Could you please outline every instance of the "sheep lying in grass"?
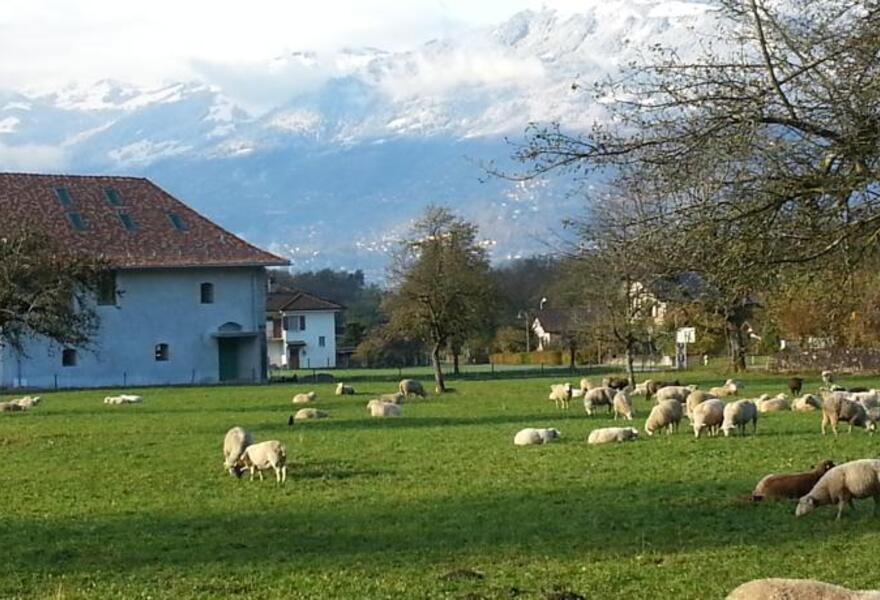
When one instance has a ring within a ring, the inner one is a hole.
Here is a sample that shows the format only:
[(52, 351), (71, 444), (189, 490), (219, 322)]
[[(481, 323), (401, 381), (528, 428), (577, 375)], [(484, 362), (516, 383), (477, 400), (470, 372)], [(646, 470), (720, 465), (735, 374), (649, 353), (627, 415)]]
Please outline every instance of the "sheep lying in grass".
[(823, 415), (821, 426), (822, 435), (826, 435), (826, 426), (830, 424), (834, 435), (838, 434), (837, 425), (839, 421), (849, 422), (849, 432), (851, 433), (854, 426), (863, 427), (869, 432), (873, 432), (876, 426), (863, 406), (859, 403), (849, 399), (844, 392), (831, 392), (824, 395), (822, 411)]
[(723, 422), (725, 405), (723, 401), (715, 398), (711, 398), (694, 407), (691, 419), (695, 437), (701, 437), (703, 430), (707, 430), (710, 436), (717, 435)]
[(422, 385), (420, 382), (412, 379), (404, 379), (399, 382), (399, 392), (403, 394), (408, 398), (410, 395), (415, 395), (425, 399), (426, 394)]
[(820, 399), (814, 395), (810, 394), (806, 394), (800, 397), (799, 397), (793, 401), (791, 408), (793, 411), (804, 412), (819, 410), (822, 408), (822, 403)]
[(294, 415), (292, 420), (296, 421), (313, 420), (326, 418), (329, 417), (329, 413), (315, 408), (304, 408), (299, 410)]
[(723, 422), (721, 428), (727, 438), (734, 429), (738, 429), (744, 437), (747, 423), (751, 421), (753, 425), (753, 433), (756, 433), (756, 428), (758, 417), (758, 413), (756, 405), (751, 400), (739, 400), (725, 406), (723, 416)]
[(393, 417), (398, 417), (402, 416), (402, 410), (401, 406), (393, 403), (380, 401), (374, 399), (367, 403), (366, 407), (371, 416), (376, 418)]
[(875, 516), (880, 508), (880, 459), (862, 459), (848, 462), (833, 468), (826, 472), (806, 495), (800, 498), (795, 514), (799, 517), (813, 511), (816, 507), (831, 504), (837, 504), (838, 508), (836, 519), (840, 519), (844, 508), (848, 503), (854, 509), (852, 500), (870, 497), (874, 497), (874, 510)]
[(763, 399), (756, 403), (759, 413), (779, 412), (792, 410), (789, 400), (782, 394), (773, 398)]
[(105, 397), (104, 402), (105, 404), (112, 405), (135, 404), (143, 402), (143, 398), (137, 395), (133, 395), (121, 394), (123, 395)]
[(592, 416), (593, 410), (600, 406), (607, 406), (610, 412), (612, 408), (615, 391), (607, 387), (598, 387), (589, 390), (585, 393), (583, 403), (586, 414)]
[(588, 444), (596, 445), (601, 444), (622, 442), (635, 440), (638, 436), (638, 430), (632, 427), (611, 427), (596, 429), (590, 433), (588, 439)]
[(683, 412), (681, 403), (676, 400), (661, 400), (652, 409), (648, 417), (644, 426), (645, 432), (650, 436), (659, 431), (665, 429), (667, 434), (677, 431)]
[(698, 405), (710, 399), (717, 399), (717, 397), (707, 392), (699, 390), (695, 390), (687, 395), (685, 402), (686, 416), (690, 419), (692, 419), (693, 410)]
[(8, 403), (16, 405), (22, 410), (29, 410), (40, 403), (41, 397), (37, 396), (35, 397), (29, 396), (25, 396), (25, 397), (12, 400)]
[(836, 465), (830, 460), (823, 460), (811, 471), (793, 474), (770, 474), (761, 479), (756, 486), (752, 494), (752, 500), (757, 502), (766, 499), (797, 499), (809, 493), (814, 486), (825, 473)]
[(0, 402), (0, 412), (19, 412), (25, 410), (21, 406), (16, 403), (12, 402)]
[(353, 387), (340, 382), (337, 386), (335, 391), (335, 395), (339, 396), (344, 395), (354, 395), (355, 391)]
[(668, 400), (675, 400), (684, 405), (689, 394), (697, 389), (695, 385), (687, 386), (677, 386), (669, 385), (657, 390), (655, 397), (657, 402)]
[(287, 472), (286, 462), (287, 458), (286, 448), (280, 441), (272, 440), (250, 445), (246, 448), (237, 462), (237, 467), (241, 469), (248, 469), (250, 473), (250, 479), (253, 480), (255, 473), (259, 473), (260, 481), (264, 480), (262, 471), (270, 468), (274, 470), (277, 483), (283, 484), (286, 480)]
[(240, 478), (241, 472), (240, 468), (236, 466), (246, 448), (254, 443), (253, 438), (250, 433), (240, 427), (237, 426), (230, 429), (225, 435), (223, 444), (224, 464), (224, 469), (228, 470), (230, 474)]
[(728, 595), (726, 600), (880, 600), (880, 591), (854, 591), (834, 585), (813, 580), (772, 578), (749, 581), (739, 586)]
[(570, 383), (564, 383), (562, 384), (554, 384), (550, 386), (551, 390), (548, 398), (554, 401), (557, 408), (561, 408), (568, 409), (571, 397), (572, 397), (572, 387)]
[(514, 444), (518, 446), (533, 445), (538, 445), (545, 444), (557, 441), (562, 436), (558, 429), (550, 428), (525, 428), (516, 433), (514, 440)]
[(709, 393), (714, 396), (720, 398), (736, 395), (739, 389), (737, 383), (731, 379), (727, 379), (723, 385), (719, 387), (713, 387), (709, 389)]
[(305, 404), (310, 403), (316, 400), (316, 393), (313, 391), (306, 393), (299, 393), (295, 395), (292, 399), (292, 404)]
[(406, 398), (406, 395), (400, 392), (391, 393), (381, 394), (378, 398), (379, 401), (384, 402), (389, 402), (395, 404), (403, 404)]
[(614, 419), (617, 420), (618, 416), (627, 420), (633, 420), (634, 412), (632, 403), (627, 387), (623, 390), (619, 391), (614, 395), (613, 402), (613, 407)]

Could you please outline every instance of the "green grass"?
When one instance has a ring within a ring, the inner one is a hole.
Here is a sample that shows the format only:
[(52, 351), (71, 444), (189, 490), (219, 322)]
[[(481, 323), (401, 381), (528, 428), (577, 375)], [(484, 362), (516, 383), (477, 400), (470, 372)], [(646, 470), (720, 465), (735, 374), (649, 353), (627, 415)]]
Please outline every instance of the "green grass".
[[(391, 391), (388, 383), (361, 384), (355, 397), (334, 397), (331, 383), (317, 386), (319, 407), (331, 412), (332, 419), (288, 427), (289, 397), (310, 386), (156, 389), (140, 390), (146, 400), (143, 406), (109, 407), (101, 404), (102, 392), (52, 393), (32, 412), (0, 415), (0, 449), (3, 459), (0, 511), (0, 598), (544, 598), (555, 590), (571, 590), (590, 598), (721, 598), (741, 581), (764, 576), (814, 577), (853, 587), (878, 586), (872, 566), (880, 540), (880, 520), (870, 517), (870, 501), (857, 503), (858, 512), (837, 523), (831, 508), (795, 520), (791, 503), (750, 504), (746, 496), (765, 473), (803, 469), (826, 457), (839, 461), (876, 455), (880, 438), (857, 432), (822, 438), (817, 413), (762, 415), (756, 437), (696, 440), (686, 431), (615, 446), (591, 447), (584, 442), (590, 429), (613, 424), (607, 417), (587, 417), (576, 403), (563, 415), (546, 399), (550, 378), (503, 381), (456, 381), (454, 394), (405, 405), (402, 420), (369, 420), (363, 407), (373, 392)], [(291, 466), (287, 485), (234, 479), (222, 471), (221, 442), (226, 429), (241, 424), (260, 440), (280, 439), (287, 445)], [(564, 433), (560, 444), (521, 448), (512, 446), (514, 432), (525, 426), (553, 426)], [(742, 395), (783, 391), (782, 378), (751, 374)], [(478, 571), (483, 579), (442, 578), (458, 568)], [(696, 373), (704, 387), (724, 379)], [(636, 425), (643, 425), (647, 405), (640, 400)]]

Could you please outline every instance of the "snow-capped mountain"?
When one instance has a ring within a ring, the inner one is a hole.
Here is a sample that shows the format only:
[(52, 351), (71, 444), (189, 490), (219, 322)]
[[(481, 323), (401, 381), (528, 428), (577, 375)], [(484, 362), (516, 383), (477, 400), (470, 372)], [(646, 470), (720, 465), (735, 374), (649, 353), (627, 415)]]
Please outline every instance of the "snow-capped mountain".
[[(145, 175), (234, 232), (292, 258), (295, 266), (362, 268), (379, 277), (387, 249), (427, 203), (447, 204), (480, 224), (498, 259), (545, 250), (542, 241), (562, 220), (580, 212), (583, 200), (558, 181), (515, 183), (485, 176), (481, 162), (504, 161), (512, 151), (504, 136), (517, 138), (530, 121), (558, 121), (575, 130), (604, 117), (603, 104), (592, 99), (590, 87), (652, 43), (688, 49), (696, 45), (695, 32), (709, 32), (714, 23), (711, 7), (697, 0), (591, 0), (583, 13), (565, 17), (551, 10), (522, 12), (497, 27), (468, 31), (450, 39), (434, 40), (408, 52), (388, 52), (375, 48), (353, 48), (327, 55), (304, 51), (277, 57), (246, 72), (221, 65), (203, 65), (204, 80), (144, 88), (112, 80), (73, 85), (50, 93), (0, 92), (0, 170), (54, 171)], [(269, 109), (254, 109), (249, 101), (258, 94), (275, 99)]]

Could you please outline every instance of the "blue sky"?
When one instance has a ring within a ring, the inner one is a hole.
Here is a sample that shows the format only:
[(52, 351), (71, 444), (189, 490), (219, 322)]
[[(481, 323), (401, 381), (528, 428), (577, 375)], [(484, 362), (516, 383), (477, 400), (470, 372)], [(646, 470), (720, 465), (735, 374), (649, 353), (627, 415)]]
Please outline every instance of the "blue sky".
[(0, 10), (0, 88), (51, 90), (70, 82), (113, 78), (145, 85), (203, 76), (206, 65), (245, 69), (297, 50), (333, 51), (343, 47), (376, 46), (390, 50), (400, 50), (468, 28), (498, 23), (522, 9), (548, 7), (567, 13), (601, 0), (368, 0), (250, 0), (2, 0)]

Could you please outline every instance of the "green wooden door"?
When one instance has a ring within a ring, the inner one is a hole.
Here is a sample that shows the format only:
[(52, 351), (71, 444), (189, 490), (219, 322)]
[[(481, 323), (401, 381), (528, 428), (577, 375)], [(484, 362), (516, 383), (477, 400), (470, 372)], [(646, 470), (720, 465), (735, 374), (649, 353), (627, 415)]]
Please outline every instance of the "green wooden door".
[(238, 363), (237, 340), (220, 338), (218, 340), (219, 362), (219, 379), (221, 382), (226, 381), (233, 381), (238, 379)]

